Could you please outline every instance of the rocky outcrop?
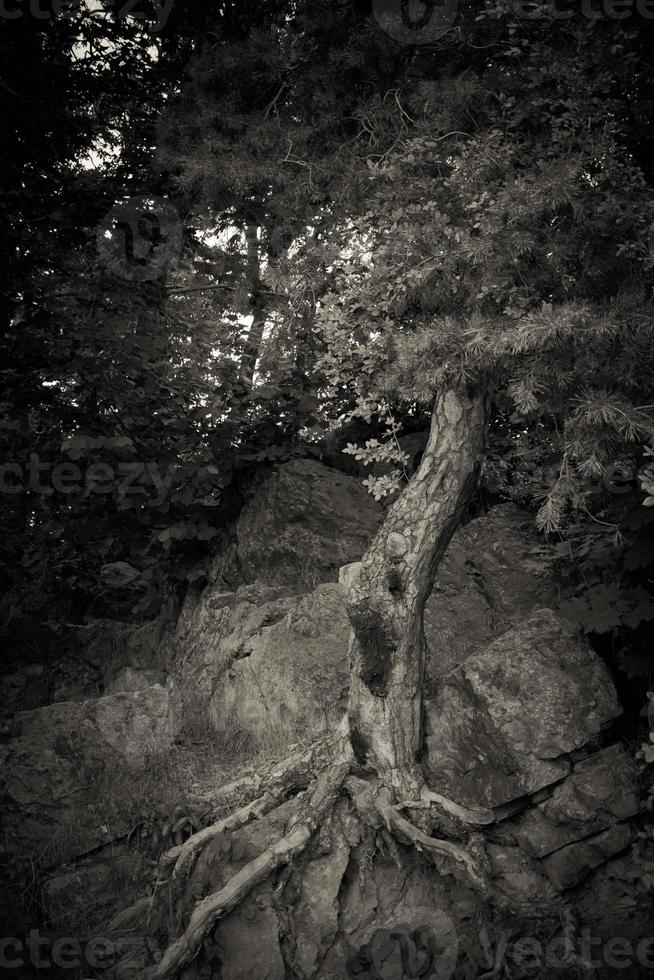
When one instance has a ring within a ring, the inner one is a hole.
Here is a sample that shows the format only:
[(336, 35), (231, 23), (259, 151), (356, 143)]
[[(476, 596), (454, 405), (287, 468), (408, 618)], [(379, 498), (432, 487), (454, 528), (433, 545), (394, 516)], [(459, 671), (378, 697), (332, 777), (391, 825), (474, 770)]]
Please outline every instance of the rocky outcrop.
[(299, 459), (277, 467), (255, 492), (240, 514), (236, 529), (238, 560), (245, 581), (293, 587), (297, 591), (314, 588), (320, 583), (336, 580), (339, 567), (359, 558), (382, 520), (383, 512), (359, 481), (310, 459)]
[[(292, 587), (258, 582), (227, 592), (215, 583), (185, 604), (172, 644), (173, 654), (171, 669), (180, 684), (207, 708), (218, 727), (228, 711), (238, 726), (258, 736), (283, 720), (290, 731), (310, 718), (332, 714), (345, 706), (349, 626), (338, 584), (328, 582), (307, 594), (294, 594)], [(437, 582), (425, 609), (425, 631), (428, 649), (427, 689), (433, 689), (439, 678), (512, 624), (520, 622), (536, 604), (541, 604), (552, 594), (552, 579), (547, 556), (535, 535), (530, 517), (513, 505), (502, 505), (458, 530), (439, 569)], [(324, 532), (320, 522), (314, 530)], [(330, 524), (325, 534), (334, 534)], [(301, 577), (299, 565), (294, 574)]]
[(305, 733), (333, 722), (345, 710), (348, 685), (348, 663), (347, 659), (348, 621), (340, 587), (334, 583), (326, 583), (307, 595), (269, 601), (248, 614), (238, 602), (227, 622), (234, 627), (225, 637), (220, 652), (228, 657), (224, 672), (214, 679), (209, 703), (210, 716), (219, 728), (221, 718), (231, 717), (238, 727), (261, 739), (270, 734), (299, 730)]
[[(545, 877), (556, 892), (571, 888), (613, 855), (625, 849), (635, 837), (635, 827), (629, 822), (640, 810), (635, 765), (618, 744), (599, 750), (601, 734), (621, 713), (612, 680), (596, 654), (567, 622), (548, 610), (536, 610), (522, 625), (512, 628), (481, 651), (471, 656), (445, 679), (434, 697), (426, 702), (425, 769), (429, 783), (462, 804), (492, 808), (512, 846), (496, 849), (495, 857), (500, 877), (508, 872), (501, 862), (513, 862), (512, 882), (518, 893), (526, 886), (529, 895), (536, 876)], [(519, 853), (520, 871), (514, 870)]]
[(579, 833), (589, 836), (605, 831), (615, 823), (627, 820), (637, 814), (640, 808), (634, 763), (620, 745), (613, 745), (576, 763), (572, 773), (565, 781), (555, 786), (550, 797), (520, 817), (516, 838), (527, 853), (536, 858), (542, 858), (579, 840)]
[(13, 718), (11, 737), (0, 746), (0, 799), (2, 803), (5, 843), (10, 853), (27, 855), (39, 852), (47, 864), (65, 860), (106, 843), (125, 832), (120, 815), (114, 820), (111, 814), (112, 783), (147, 769), (153, 755), (167, 751), (180, 728), (171, 688), (154, 685), (128, 694), (118, 694), (82, 702), (60, 702), (32, 711), (19, 713)]
[[(502, 896), (496, 932), (478, 895), (446, 865), (435, 868), (411, 847), (386, 850), (378, 836), (362, 828), (348, 799), (340, 799), (329, 825), (297, 864), (273, 883), (265, 880), (219, 925), (201, 957), (233, 980), (295, 976), (336, 980), (348, 976), (402, 976), (411, 957), (410, 975), (461, 976), (489, 975), (519, 921), (524, 934), (538, 939), (542, 951), (555, 936), (560, 947), (569, 909), (585, 908), (596, 945), (616, 935), (645, 937), (652, 912), (625, 904), (619, 878), (639, 873), (628, 848), (635, 836), (639, 804), (635, 767), (621, 745), (601, 746), (620, 710), (609, 673), (587, 643), (553, 611), (540, 609), (475, 653), (447, 675), (426, 707), (427, 736), (423, 761), (429, 784), (460, 803), (492, 807), (496, 820), (482, 835), (495, 896)], [(291, 810), (290, 802), (254, 825), (235, 832), (227, 849), (223, 839), (209, 845), (201, 855), (186, 891), (187, 912), (199, 898), (217, 889), (284, 832)], [(550, 965), (543, 952), (539, 975), (547, 976)], [(617, 876), (600, 868), (608, 861), (621, 870)], [(576, 976), (574, 960), (569, 960), (562, 975)], [(615, 975), (600, 962), (597, 978)]]
[(289, 735), (302, 726), (343, 709), (347, 680), (347, 649), (349, 634), (347, 615), (338, 583), (327, 583), (304, 595), (289, 594), (287, 589), (256, 584), (242, 586), (235, 592), (214, 591), (210, 586), (193, 606), (187, 603), (180, 619), (172, 645), (174, 653), (169, 669), (185, 702), (206, 713), (208, 720), (216, 729), (235, 728), (259, 738), (276, 729)]
[(508, 630), (483, 650), (469, 657), (459, 668), (449, 675), (425, 706), (426, 766), (432, 785), (440, 785), (460, 802), (475, 806), (500, 807), (564, 778), (571, 769), (571, 756), (599, 734), (601, 729), (621, 713), (612, 681), (603, 663), (572, 627), (550, 610), (537, 610), (521, 625)]
[(550, 554), (535, 532), (532, 515), (513, 504), (502, 504), (458, 528), (438, 569), (434, 589), (426, 604), (424, 618), (428, 651), (427, 688), (495, 636), (520, 623), (536, 607), (549, 605), (555, 597), (555, 585)]

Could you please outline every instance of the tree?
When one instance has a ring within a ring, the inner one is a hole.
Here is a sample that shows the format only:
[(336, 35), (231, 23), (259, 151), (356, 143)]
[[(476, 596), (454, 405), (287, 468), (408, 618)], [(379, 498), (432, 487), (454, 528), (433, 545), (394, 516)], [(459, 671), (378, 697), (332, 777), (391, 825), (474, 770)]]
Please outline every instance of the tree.
[[(267, 10), (265, 31), (277, 41), (263, 50), (262, 34), (221, 34), (219, 51), (204, 51), (168, 125), (168, 162), (176, 156), (181, 182), (228, 218), (256, 194), (263, 226), (273, 211), (304, 214), (304, 228), (295, 231), (303, 246), (288, 272), (288, 283), (301, 276), (315, 299), (315, 328), (323, 346), (319, 367), (329, 381), (327, 396), (348, 392), (352, 415), (391, 417), (404, 407), (431, 406), (430, 440), (419, 470), (394, 503), (360, 564), (346, 574), (347, 602), (352, 629), (348, 715), (337, 733), (274, 769), (260, 796), (163, 857), (178, 886), (207, 839), (250, 822), (303, 788), (285, 836), (244, 867), (224, 888), (198, 903), (181, 937), (173, 941), (150, 976), (171, 976), (195, 956), (207, 931), (262, 878), (304, 850), (343, 788), (366, 820), (462, 870), (482, 890), (489, 888), (476, 831), (494, 820), (489, 812), (466, 809), (425, 784), (419, 762), (424, 664), (423, 609), (439, 562), (475, 488), (484, 457), (490, 406), (515, 406), (529, 428), (540, 426), (560, 453), (560, 471), (539, 511), (542, 528), (557, 528), (568, 510), (585, 506), (584, 476), (604, 467), (621, 450), (653, 438), (651, 262), (648, 243), (654, 200), (633, 136), (634, 90), (652, 71), (638, 31), (546, 13), (536, 22), (502, 9), (480, 17), (465, 7), (458, 26), (421, 51), (402, 48), (380, 33), (359, 5), (316, 14), (299, 4)], [(248, 78), (234, 73), (236, 63), (257, 63), (260, 98), (249, 111), (254, 140), (245, 139)], [(386, 445), (363, 447), (368, 456), (398, 460), (391, 424)], [(279, 161), (307, 173), (302, 182), (279, 175)], [(319, 38), (325, 63), (317, 70), (310, 59)], [(315, 130), (309, 121), (317, 101), (325, 110)], [(450, 839), (434, 837), (433, 826), (446, 824)]]

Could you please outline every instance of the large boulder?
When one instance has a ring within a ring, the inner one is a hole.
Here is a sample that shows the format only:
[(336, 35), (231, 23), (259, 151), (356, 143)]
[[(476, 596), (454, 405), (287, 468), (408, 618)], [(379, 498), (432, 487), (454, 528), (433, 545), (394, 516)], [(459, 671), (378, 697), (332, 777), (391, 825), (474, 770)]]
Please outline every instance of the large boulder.
[(170, 668), (180, 686), (206, 703), (222, 682), (222, 677), (233, 661), (238, 659), (252, 637), (284, 617), (297, 601), (297, 597), (287, 589), (265, 586), (261, 582), (239, 587), (235, 592), (225, 591), (208, 586), (201, 595), (188, 597), (182, 610), (171, 645), (172, 653)]
[(551, 555), (535, 530), (532, 514), (508, 502), (497, 506), (457, 530), (438, 569), (434, 588), (425, 606), (425, 633), (428, 650), (427, 679), (428, 689), (441, 677), (510, 626), (519, 624), (536, 607), (549, 605), (554, 601), (555, 589)]
[[(257, 582), (226, 592), (216, 582), (186, 601), (171, 645), (173, 652), (170, 668), (189, 698), (208, 709), (215, 725), (221, 728), (228, 713), (237, 726), (257, 735), (283, 721), (286, 728), (301, 727), (307, 717), (320, 717), (344, 707), (349, 629), (341, 588), (335, 583), (325, 583), (310, 593), (295, 594), (291, 585), (273, 585)], [(520, 622), (534, 606), (544, 603), (552, 595), (552, 578), (547, 557), (535, 534), (530, 516), (513, 505), (501, 505), (459, 529), (451, 542), (425, 610), (425, 631), (427, 643), (427, 690), (433, 690), (442, 676), (511, 625)]]
[(431, 783), (462, 803), (475, 806), (500, 807), (562, 779), (571, 770), (571, 755), (594, 739), (602, 729), (621, 713), (613, 683), (603, 663), (573, 627), (550, 610), (537, 610), (522, 624), (507, 631), (483, 650), (473, 655), (443, 681), (435, 695), (426, 702), (426, 768)]
[(272, 585), (291, 586), (297, 590), (311, 589), (320, 583), (337, 580), (339, 567), (360, 558), (382, 519), (383, 511), (358, 480), (310, 459), (298, 459), (277, 467), (258, 488), (241, 512), (237, 524), (236, 532), (239, 563), (246, 582), (260, 581)]
[(318, 728), (335, 720), (345, 707), (348, 687), (347, 645), (349, 626), (340, 588), (336, 583), (326, 583), (307, 595), (269, 607), (269, 618), (260, 629), (243, 640), (237, 654), (214, 690), (211, 703), (212, 717), (231, 716), (237, 720), (238, 726), (264, 739), (268, 733)]
[(501, 828), (500, 838), (511, 846), (495, 848), (497, 871), (517, 896), (523, 891), (526, 903), (538, 876), (558, 893), (571, 889), (614, 855), (626, 849), (637, 835), (631, 818), (638, 816), (640, 806), (635, 763), (619, 745), (599, 748), (612, 722), (622, 713), (613, 683), (603, 662), (570, 623), (548, 609), (535, 610), (520, 626), (512, 627), (449, 674), (425, 705), (425, 772), (429, 783), (462, 805), (491, 807)]
[(0, 798), (2, 802), (6, 847), (11, 854), (45, 854), (51, 864), (85, 853), (125, 832), (125, 813), (111, 811), (117, 780), (124, 786), (131, 776), (147, 769), (153, 756), (167, 751), (180, 729), (177, 708), (169, 687), (154, 685), (128, 694), (118, 694), (82, 702), (60, 702), (32, 711), (18, 713), (12, 721), (13, 736), (0, 745)]
[(295, 733), (331, 720), (344, 709), (348, 681), (347, 648), (349, 627), (341, 590), (337, 583), (326, 583), (307, 595), (285, 595), (283, 590), (261, 586), (244, 586), (236, 592), (207, 595), (189, 618), (183, 617), (178, 632), (178, 654), (173, 670), (183, 696), (205, 706), (210, 721), (219, 729), (235, 727), (261, 739)]

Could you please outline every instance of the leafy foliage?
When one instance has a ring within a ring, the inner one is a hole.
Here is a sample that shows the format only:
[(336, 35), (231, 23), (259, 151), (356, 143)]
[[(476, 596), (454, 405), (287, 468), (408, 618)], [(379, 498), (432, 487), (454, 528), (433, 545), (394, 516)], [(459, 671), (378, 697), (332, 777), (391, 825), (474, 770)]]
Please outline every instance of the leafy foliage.
[[(583, 16), (522, 18), (509, 7), (460, 6), (456, 28), (419, 50), (400, 44), (381, 30), (367, 2), (221, 4), (177, 1), (160, 34), (101, 5), (104, 16), (92, 17), (82, 4), (73, 17), (2, 22), (4, 36), (13, 35), (1, 93), (20, 153), (6, 169), (10, 260), (4, 264), (9, 329), (4, 339), (0, 433), (4, 458), (22, 473), (22, 491), (5, 495), (4, 588), (10, 607), (23, 606), (39, 574), (47, 583), (52, 619), (79, 620), (90, 612), (151, 617), (167, 593), (204, 580), (213, 542), (238, 508), (239, 488), (255, 468), (303, 452), (351, 421), (363, 423), (363, 438), (346, 439), (345, 455), (366, 468), (366, 486), (379, 499), (396, 492), (411, 473), (400, 436), (421, 426), (434, 392), (446, 385), (483, 385), (494, 402), (484, 493), (533, 506), (561, 562), (567, 611), (591, 632), (641, 631), (652, 618), (649, 514), (654, 501), (654, 478), (645, 448), (654, 442), (652, 311), (652, 63), (649, 24)], [(179, 210), (183, 246), (177, 265), (150, 282), (130, 282), (97, 261), (95, 232), (113, 202), (144, 193), (161, 195)], [(67, 493), (53, 487), (51, 476), (62, 463), (79, 467), (78, 483)], [(137, 572), (130, 584), (109, 586), (105, 568), (123, 562)], [(45, 489), (33, 489), (29, 467), (33, 456), (46, 467)], [(20, 647), (23, 617), (15, 615), (5, 637)]]

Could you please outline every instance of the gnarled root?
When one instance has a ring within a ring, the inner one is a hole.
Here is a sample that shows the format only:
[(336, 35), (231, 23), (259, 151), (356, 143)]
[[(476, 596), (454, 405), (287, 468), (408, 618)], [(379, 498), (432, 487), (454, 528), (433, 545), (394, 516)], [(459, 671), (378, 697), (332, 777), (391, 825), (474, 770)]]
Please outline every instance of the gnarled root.
[(411, 809), (428, 809), (434, 806), (437, 810), (458, 821), (462, 824), (478, 827), (488, 826), (494, 822), (495, 818), (492, 810), (481, 808), (473, 808), (465, 807), (430, 789), (425, 785), (422, 789), (418, 801), (403, 801), (395, 805), (396, 810)]
[(327, 812), (335, 802), (343, 782), (350, 769), (350, 759), (335, 763), (319, 776), (308, 792), (309, 798), (294, 819), (284, 837), (274, 843), (243, 868), (222, 888), (198, 903), (183, 934), (168, 947), (159, 963), (144, 975), (144, 980), (162, 980), (172, 975), (196, 956), (204, 938), (217, 920), (233, 908), (262, 880), (277, 868), (288, 863), (305, 849)]
[(167, 880), (170, 867), (173, 866), (170, 882), (173, 900), (178, 898), (201, 850), (212, 840), (224, 833), (236, 830), (267, 814), (287, 797), (307, 787), (317, 771), (329, 763), (342, 746), (342, 734), (338, 733), (318, 740), (309, 749), (293, 755), (269, 768), (267, 772), (248, 775), (221, 788), (216, 795), (221, 805), (227, 800), (266, 787), (266, 792), (229, 815), (195, 833), (183, 843), (170, 849), (160, 857), (158, 873), (160, 882)]
[(360, 815), (370, 823), (375, 811), (387, 831), (402, 840), (433, 855), (444, 856), (454, 860), (464, 870), (476, 888), (484, 892), (488, 891), (488, 882), (487, 873), (481, 862), (465, 849), (449, 841), (431, 837), (415, 825), (400, 813), (398, 807), (393, 805), (388, 790), (380, 785), (375, 792), (369, 782), (350, 775), (345, 785)]
[[(467, 848), (449, 840), (432, 837), (430, 821), (426, 818), (421, 829), (401, 811), (411, 809), (432, 810), (432, 816), (443, 817), (453, 825), (455, 838), (462, 823), (475, 828), (492, 823), (493, 813), (463, 807), (426, 788), (419, 790), (417, 802), (396, 802), (396, 792), (380, 778), (368, 772), (355, 775), (356, 766), (348, 734), (342, 730), (267, 770), (265, 791), (260, 779), (250, 775), (218, 792), (223, 800), (255, 790), (260, 794), (166, 853), (160, 861), (159, 873), (172, 870), (173, 899), (178, 897), (201, 850), (218, 835), (239, 829), (269, 813), (295, 795), (285, 834), (267, 847), (215, 892), (198, 902), (191, 914), (184, 932), (168, 946), (159, 962), (142, 974), (142, 980), (162, 980), (176, 976), (198, 953), (205, 938), (217, 921), (232, 910), (263, 880), (276, 870), (287, 866), (305, 850), (316, 832), (329, 824), (332, 809), (343, 788), (352, 800), (361, 820), (379, 833), (396, 863), (402, 864), (397, 842), (407, 844), (430, 855), (440, 869), (441, 859), (448, 864), (442, 871), (451, 871), (453, 863), (479, 891), (488, 893), (489, 885), (483, 847), (477, 847), (476, 835), (470, 835)], [(116, 916), (109, 930), (125, 927), (154, 904), (153, 895)]]

